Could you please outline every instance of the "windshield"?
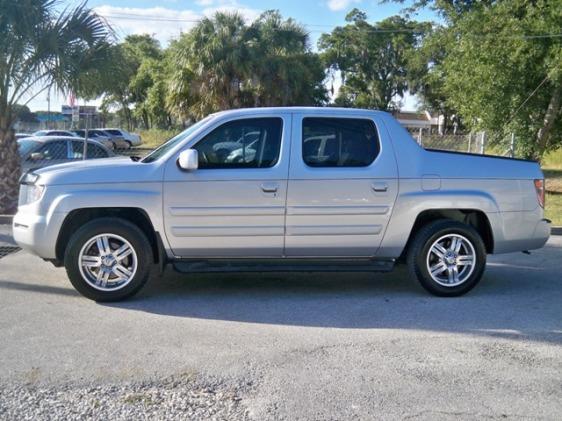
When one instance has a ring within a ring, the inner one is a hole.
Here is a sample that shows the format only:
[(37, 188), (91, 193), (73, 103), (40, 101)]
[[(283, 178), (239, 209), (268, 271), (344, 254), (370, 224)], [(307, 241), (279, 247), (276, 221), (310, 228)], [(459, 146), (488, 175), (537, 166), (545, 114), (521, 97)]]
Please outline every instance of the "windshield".
[(164, 155), (178, 144), (185, 140), (194, 132), (198, 129), (212, 117), (210, 115), (202, 120), (194, 124), (176, 136), (170, 139), (156, 149), (151, 153), (144, 158), (141, 162), (148, 163), (153, 162), (158, 159)]
[(26, 139), (21, 139), (17, 141), (19, 153), (22, 157), (26, 155), (31, 151), (38, 145), (41, 143), (39, 142)]

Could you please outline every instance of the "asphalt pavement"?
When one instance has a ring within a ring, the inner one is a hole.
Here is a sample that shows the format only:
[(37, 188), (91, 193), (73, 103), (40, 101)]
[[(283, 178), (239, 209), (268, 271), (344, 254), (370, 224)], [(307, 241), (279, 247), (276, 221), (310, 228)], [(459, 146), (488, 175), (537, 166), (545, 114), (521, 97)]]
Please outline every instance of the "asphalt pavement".
[(22, 251), (0, 258), (0, 418), (47, 418), (47, 413), (62, 418), (138, 418), (141, 413), (154, 418), (233, 419), (277, 420), (380, 419), (560, 419), (562, 412), (562, 237), (552, 237), (545, 248), (530, 254), (491, 255), (483, 282), (467, 296), (452, 299), (432, 297), (411, 280), (403, 267), (389, 274), (342, 273), (181, 275), (168, 271), (163, 278), (155, 276), (137, 297), (124, 303), (98, 304), (78, 295), (67, 280), (64, 271)]

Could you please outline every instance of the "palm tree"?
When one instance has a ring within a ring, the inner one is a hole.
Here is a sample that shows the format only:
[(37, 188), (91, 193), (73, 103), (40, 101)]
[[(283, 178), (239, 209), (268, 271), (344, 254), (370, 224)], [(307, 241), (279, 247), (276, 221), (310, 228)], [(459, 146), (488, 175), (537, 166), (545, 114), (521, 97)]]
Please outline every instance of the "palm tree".
[(60, 14), (56, 11), (60, 3), (56, 0), (0, 0), (0, 83), (0, 214), (13, 212), (16, 206), (20, 171), (19, 154), (12, 127), (15, 119), (14, 110), (17, 104), (25, 105), (40, 94), (51, 88), (65, 92), (70, 90), (77, 92), (79, 79), (89, 72), (94, 71), (102, 61), (108, 45), (110, 30), (105, 22), (83, 4), (73, 9), (66, 9)]
[(199, 118), (211, 112), (223, 109), (235, 108), (242, 105), (240, 94), (241, 89), (248, 72), (248, 52), (244, 37), (246, 28), (242, 17), (237, 13), (226, 13), (218, 12), (211, 18), (204, 18), (188, 33), (184, 34), (171, 45), (171, 56), (175, 69), (170, 85), (170, 91), (169, 95), (172, 106), (183, 114), (189, 114)]

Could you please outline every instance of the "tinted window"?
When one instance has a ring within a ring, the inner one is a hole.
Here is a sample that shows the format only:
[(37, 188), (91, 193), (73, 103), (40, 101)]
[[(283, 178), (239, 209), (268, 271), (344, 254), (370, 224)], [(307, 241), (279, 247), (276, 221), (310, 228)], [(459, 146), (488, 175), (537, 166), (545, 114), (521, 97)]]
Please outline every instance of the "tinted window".
[(114, 136), (122, 136), (122, 133), (118, 130), (114, 130), (108, 129), (110, 130), (104, 130), (108, 133)]
[(226, 123), (214, 130), (197, 143), (195, 147), (199, 154), (199, 168), (265, 168), (274, 166), (277, 162), (279, 157), (282, 132), (282, 118), (259, 118), (257, 119), (243, 119)]
[[(92, 143), (88, 141), (87, 148), (87, 159), (105, 158), (109, 156), (106, 150), (100, 146)], [(75, 159), (83, 159), (83, 142), (76, 142), (72, 141), (72, 157)]]
[(378, 155), (379, 149), (379, 143), (375, 125), (371, 120), (365, 119), (330, 118), (304, 118), (303, 123), (303, 160), (308, 166), (315, 167), (361, 167), (370, 165)]
[(67, 159), (67, 143), (64, 139), (59, 141), (54, 141), (48, 142), (36, 151), (42, 154), (41, 160), (54, 160)]
[(17, 141), (19, 152), (22, 157), (26, 155), (39, 145), (41, 144), (38, 142), (26, 139), (19, 139), (21, 140), (17, 140)]

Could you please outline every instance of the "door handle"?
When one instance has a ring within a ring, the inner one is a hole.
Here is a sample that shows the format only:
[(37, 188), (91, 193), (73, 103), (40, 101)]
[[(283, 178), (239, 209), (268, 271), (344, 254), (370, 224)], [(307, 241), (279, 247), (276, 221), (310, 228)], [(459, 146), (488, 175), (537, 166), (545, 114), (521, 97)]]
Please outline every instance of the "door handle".
[(387, 192), (388, 190), (388, 185), (385, 183), (373, 183), (371, 186), (374, 192)]
[(261, 185), (261, 187), (262, 191), (266, 193), (276, 193), (278, 190), (278, 186), (277, 184), (265, 183)]

